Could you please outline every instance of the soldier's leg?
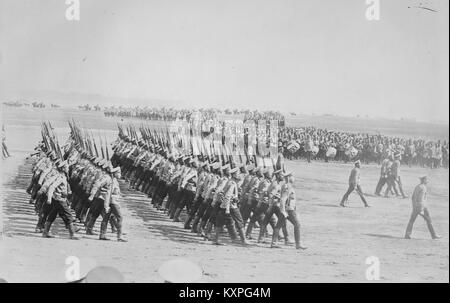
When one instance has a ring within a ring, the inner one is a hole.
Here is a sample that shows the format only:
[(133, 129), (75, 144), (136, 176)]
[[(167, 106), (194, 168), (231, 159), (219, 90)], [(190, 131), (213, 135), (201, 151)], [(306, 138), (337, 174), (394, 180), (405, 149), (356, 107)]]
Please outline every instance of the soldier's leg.
[[(195, 193), (191, 191), (185, 190), (183, 195), (184, 197), (180, 202), (174, 215), (174, 222), (179, 222), (180, 220), (180, 216), (181, 212), (185, 206), (188, 208), (192, 208), (192, 203), (195, 197)], [(190, 229), (190, 228), (191, 227), (187, 228)]]
[(246, 237), (250, 239), (252, 238), (251, 233), (252, 235), (252, 229), (254, 228), (256, 221), (258, 221), (262, 214), (264, 210), (262, 209), (260, 205), (256, 205), (254, 208), (254, 210), (250, 218), (250, 221), (247, 227), (246, 232)]
[(294, 228), (294, 237), (295, 239), (296, 249), (306, 249), (306, 247), (304, 247), (301, 245), (301, 241), (300, 228), (301, 228), (300, 223), (297, 212), (294, 210), (289, 210), (287, 211), (288, 215), (287, 219), (293, 224)]
[(86, 225), (86, 234), (90, 235), (94, 235), (93, 230), (93, 228), (98, 217), (103, 209), (103, 200), (99, 198), (94, 198), (92, 202), (91, 203), (89, 213), (90, 213), (90, 217)]
[[(220, 210), (215, 219), (215, 234), (213, 240), (213, 244), (217, 245), (221, 245), (221, 243), (219, 241), (220, 233), (222, 232), (222, 228), (225, 223), (225, 212), (223, 211), (222, 213)], [(212, 227), (212, 224), (211, 225)]]
[(46, 203), (46, 199), (47, 197), (46, 195), (42, 195), (45, 196), (45, 200), (41, 199), (42, 200), (41, 206), (39, 211), (38, 220), (35, 230), (37, 232), (41, 232), (43, 231), (45, 222), (46, 222), (52, 208), (51, 204)]
[(421, 216), (425, 219), (427, 226), (432, 238), (435, 239), (440, 237), (436, 234), (436, 233), (432, 224), (432, 222), (431, 217), (427, 208), (424, 208), (423, 212), (423, 216)]
[(191, 230), (193, 232), (199, 232), (198, 227), (201, 219), (205, 213), (205, 212), (208, 207), (209, 203), (208, 202), (210, 201), (202, 199), (202, 203), (199, 208), (194, 218)]
[(380, 176), (380, 177), (375, 190), (375, 195), (380, 195), (381, 190), (385, 183), (385, 178), (382, 176)]
[(410, 238), (412, 231), (414, 223), (416, 219), (420, 212), (421, 211), (417, 209), (413, 209), (411, 216), (406, 229), (405, 236), (406, 239), (410, 239)]
[(348, 189), (342, 198), (340, 205), (344, 207), (346, 202), (347, 202), (349, 196), (354, 189), (355, 188), (351, 185), (349, 185)]
[(244, 230), (244, 222), (241, 213), (238, 208), (231, 208), (230, 211), (232, 217), (240, 238), (241, 242), (244, 244), (246, 244), (247, 243)]
[(279, 248), (281, 247), (277, 245), (279, 232), (283, 227), (286, 227), (286, 218), (281, 213), (275, 212), (277, 216), (278, 219), (272, 235), (272, 239), (271, 248)]
[(399, 177), (398, 175), (397, 182), (399, 189), (399, 191), (403, 198), (406, 198), (406, 196), (403, 190), (401, 179), (400, 175)]
[(356, 190), (362, 201), (365, 206), (367, 207), (369, 206), (364, 196), (362, 189), (360, 185), (357, 185)]
[(71, 212), (67, 201), (58, 201), (57, 205), (56, 205), (58, 213), (58, 214), (61, 218), (68, 229), (69, 231), (70, 239), (77, 240), (79, 239), (75, 236), (75, 229), (73, 225), (73, 220)]
[(263, 215), (263, 218), (261, 222), (260, 220), (260, 229), (259, 233), (258, 242), (259, 243), (263, 241), (266, 230), (266, 226), (269, 224), (270, 220), (274, 214), (275, 210), (275, 207), (273, 206), (266, 206), (266, 204), (261, 205), (262, 209), (263, 209), (261, 214), (260, 217), (261, 219)]
[(120, 205), (116, 204), (111, 204), (111, 211), (115, 218), (116, 218), (117, 223), (117, 240), (120, 242), (127, 242), (127, 240), (123, 238), (123, 217), (121, 213)]
[(193, 205), (189, 212), (188, 218), (186, 220), (184, 226), (185, 229), (191, 229), (192, 227), (190, 224), (195, 217), (196, 214), (200, 206), (203, 202), (203, 200), (201, 196), (199, 196), (193, 203)]
[(52, 199), (51, 203), (49, 206), (48, 210), (49, 212), (47, 218), (44, 222), (44, 230), (42, 236), (46, 238), (52, 238), (55, 236), (51, 235), (50, 230), (52, 224), (56, 218), (58, 213), (56, 205), (57, 204), (56, 200)]
[(112, 214), (111, 209), (107, 212), (106, 212), (104, 208), (101, 212), (102, 218), (101, 224), (100, 225), (100, 229), (99, 240), (109, 240), (106, 236), (107, 230), (107, 226)]

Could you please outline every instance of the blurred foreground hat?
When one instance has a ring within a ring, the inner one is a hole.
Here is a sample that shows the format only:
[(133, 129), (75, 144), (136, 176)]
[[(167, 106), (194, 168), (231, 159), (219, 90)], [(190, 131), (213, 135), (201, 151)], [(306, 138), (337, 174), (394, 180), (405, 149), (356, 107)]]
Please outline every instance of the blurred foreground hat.
[(124, 278), (122, 274), (116, 269), (112, 267), (106, 266), (98, 266), (88, 272), (86, 276), (84, 278), (80, 280), (80, 282), (89, 283), (125, 283)]
[(174, 283), (191, 283), (199, 281), (202, 277), (203, 271), (200, 266), (194, 263), (189, 260), (180, 258), (171, 260), (165, 262), (159, 267), (158, 272), (165, 282)]

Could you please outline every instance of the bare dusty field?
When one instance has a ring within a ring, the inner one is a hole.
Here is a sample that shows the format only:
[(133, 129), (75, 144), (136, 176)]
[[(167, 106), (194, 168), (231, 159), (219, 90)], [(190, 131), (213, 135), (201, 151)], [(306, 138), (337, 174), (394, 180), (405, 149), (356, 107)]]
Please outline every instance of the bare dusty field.
[[(226, 246), (217, 247), (182, 228), (182, 224), (173, 222), (151, 206), (149, 199), (137, 192), (128, 190), (126, 184), (122, 184), (123, 195), (122, 204), (127, 243), (97, 241), (97, 236), (88, 236), (80, 232), (81, 241), (70, 241), (60, 218), (55, 223), (52, 231), (58, 235), (56, 239), (45, 239), (33, 232), (37, 219), (25, 190), (30, 180), (30, 161), (25, 159), (33, 149), (40, 136), (39, 124), (44, 119), (51, 121), (61, 140), (65, 140), (67, 133), (67, 119), (74, 117), (86, 127), (93, 128), (95, 133), (103, 133), (111, 141), (116, 135), (116, 119), (104, 118), (101, 113), (59, 110), (3, 109), (2, 119), (6, 126), (8, 146), (13, 157), (1, 161), (1, 209), (2, 239), (0, 243), (0, 277), (12, 282), (64, 282), (67, 256), (77, 256), (81, 261), (82, 273), (96, 265), (111, 265), (120, 270), (128, 282), (162, 282), (156, 271), (164, 261), (178, 257), (187, 258), (201, 265), (205, 273), (203, 281), (208, 282), (366, 282), (366, 259), (371, 256), (379, 257), (380, 265), (380, 282), (449, 282), (449, 172), (444, 169), (403, 168), (403, 182), (406, 193), (410, 196), (421, 174), (427, 174), (430, 180), (429, 191), (429, 207), (435, 228), (444, 238), (432, 241), (423, 220), (419, 217), (414, 228), (413, 239), (406, 241), (403, 237), (411, 209), (411, 199), (379, 198), (372, 195), (379, 176), (378, 165), (362, 166), (362, 186), (372, 207), (365, 209), (356, 194), (350, 196), (350, 208), (338, 208), (339, 201), (347, 188), (347, 180), (352, 164), (314, 162), (310, 164), (303, 161), (287, 162), (287, 167), (295, 172), (299, 214), (302, 226), (301, 232), (303, 243), (309, 248), (305, 251), (296, 251), (291, 245), (280, 249), (270, 249), (268, 244), (258, 244), (253, 240), (248, 248), (226, 242)], [(99, 220), (96, 226), (97, 233), (99, 228)]]

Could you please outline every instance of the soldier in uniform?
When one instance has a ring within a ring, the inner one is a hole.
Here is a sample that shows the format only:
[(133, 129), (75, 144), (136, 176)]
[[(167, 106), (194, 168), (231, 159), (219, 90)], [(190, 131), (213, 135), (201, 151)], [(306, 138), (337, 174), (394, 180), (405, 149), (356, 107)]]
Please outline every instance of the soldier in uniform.
[(304, 250), (306, 247), (301, 245), (300, 236), (300, 223), (296, 209), (296, 196), (294, 188), (294, 178), (292, 173), (287, 173), (283, 175), (287, 181), (282, 185), (281, 189), (280, 204), (280, 212), (283, 216), (279, 216), (274, 232), (272, 236), (272, 248), (278, 248), (277, 241), (280, 228), (286, 227), (286, 222), (288, 221), (292, 223), (294, 227), (294, 234), (296, 249)]
[(104, 201), (104, 209), (102, 210), (104, 213), (103, 219), (101, 223), (100, 235), (99, 238), (101, 240), (108, 240), (106, 233), (108, 222), (110, 220), (111, 214), (114, 214), (115, 219), (116, 219), (117, 239), (120, 242), (127, 242), (127, 240), (123, 238), (122, 233), (122, 221), (123, 221), (119, 203), (120, 193), (120, 189), (118, 179), (121, 179), (121, 174), (120, 167), (113, 167), (111, 164), (108, 168), (108, 171), (111, 177), (110, 187), (107, 192), (106, 197)]
[[(258, 243), (264, 242), (263, 241), (266, 230), (267, 225), (272, 219), (275, 214), (278, 220), (283, 216), (281, 212), (280, 206), (281, 188), (283, 180), (282, 171), (281, 169), (274, 172), (273, 174), (275, 177), (274, 179), (267, 189), (268, 205), (264, 213), (264, 218), (261, 225), (258, 239)], [(282, 228), (284, 235), (285, 243), (289, 245), (288, 235), (286, 225), (282, 224), (278, 226)], [(279, 229), (276, 229), (277, 224), (272, 228), (274, 229), (273, 234), (277, 234), (273, 237), (274, 241), (278, 239)]]
[[(254, 226), (257, 221), (261, 227), (262, 227), (266, 212), (269, 207), (268, 194), (268, 189), (272, 182), (273, 175), (270, 169), (266, 168), (263, 173), (264, 177), (259, 183), (257, 190), (257, 195), (255, 195), (257, 203), (255, 207), (248, 226), (246, 232), (248, 238), (251, 238), (251, 233)], [(267, 219), (274, 230), (276, 223), (275, 218), (272, 216)]]
[(44, 225), (43, 237), (52, 237), (49, 233), (52, 224), (56, 218), (58, 214), (62, 219), (69, 231), (70, 239), (76, 240), (80, 239), (75, 236), (75, 228), (74, 228), (72, 215), (69, 208), (68, 199), (71, 194), (70, 186), (69, 186), (67, 178), (68, 170), (68, 163), (65, 161), (59, 163), (58, 168), (60, 174), (58, 178), (49, 186), (48, 190), (47, 199), (47, 203), (51, 205), (52, 209), (49, 214), (47, 220)]
[[(395, 191), (397, 198), (401, 194), (403, 198), (407, 198), (403, 190), (402, 185), (400, 174), (400, 165), (401, 165), (400, 161), (401, 155), (400, 153), (396, 153), (394, 157), (395, 157), (391, 167), (390, 173), (388, 177), (388, 186), (385, 193), (385, 197), (388, 197), (389, 192), (393, 189)], [(400, 192), (400, 194), (398, 193), (396, 185), (398, 185), (398, 188)]]
[(418, 215), (422, 216), (426, 222), (430, 233), (433, 239), (438, 239), (442, 237), (435, 232), (427, 206), (427, 188), (428, 180), (426, 176), (422, 176), (420, 179), (420, 184), (415, 187), (412, 197), (412, 211), (410, 219), (406, 229), (405, 239), (411, 239), (411, 235), (414, 223)]
[(375, 195), (379, 196), (381, 195), (381, 191), (383, 187), (387, 182), (388, 178), (388, 174), (392, 163), (390, 158), (386, 158), (382, 161), (381, 166), (380, 177), (377, 185), (375, 191)]
[(243, 172), (244, 175), (242, 183), (240, 189), (241, 187), (240, 194), (240, 199), (239, 203), (240, 207), (240, 213), (241, 213), (244, 224), (245, 226), (245, 224), (248, 219), (250, 215), (251, 210), (251, 206), (249, 202), (249, 192), (251, 188), (252, 181), (255, 175), (254, 173), (255, 169), (256, 168), (252, 165), (247, 165), (249, 166), (246, 166)]
[(201, 236), (201, 223), (199, 226), (200, 221), (208, 207), (211, 203), (211, 199), (209, 195), (210, 189), (215, 187), (217, 184), (218, 176), (217, 171), (217, 167), (216, 163), (211, 163), (213, 164), (208, 164), (208, 173), (203, 184), (199, 199), (201, 199), (201, 203), (194, 217), (192, 226), (191, 231), (197, 233)]
[(198, 184), (194, 199), (194, 202), (192, 207), (190, 210), (189, 215), (186, 221), (185, 220), (184, 228), (187, 229), (192, 229), (191, 223), (203, 202), (203, 198), (202, 193), (204, 189), (207, 185), (208, 180), (210, 171), (208, 162), (203, 162), (205, 163), (202, 163), (198, 171)]
[[(108, 192), (112, 186), (112, 176), (104, 171), (93, 185), (88, 198), (90, 202), (89, 215), (86, 225), (86, 235), (94, 235), (92, 230), (99, 215), (101, 215), (104, 208), (105, 203), (105, 199), (107, 199)], [(107, 163), (102, 166), (105, 170), (111, 165)]]
[(210, 239), (212, 229), (216, 222), (217, 215), (219, 211), (221, 202), (221, 198), (223, 194), (222, 192), (224, 188), (228, 181), (230, 174), (230, 166), (231, 165), (227, 164), (221, 167), (221, 172), (222, 172), (212, 193), (212, 197), (210, 206), (205, 213), (204, 217), (202, 221), (206, 219), (207, 221), (204, 233), (206, 239)]
[(360, 183), (360, 162), (359, 160), (355, 162), (355, 166), (352, 170), (349, 177), (349, 186), (347, 191), (344, 195), (339, 206), (346, 207), (345, 203), (348, 201), (348, 198), (350, 194), (354, 191), (356, 191), (360, 197), (365, 207), (369, 207), (369, 205), (366, 200), (362, 191)]
[[(219, 237), (223, 227), (225, 224), (233, 242), (236, 241), (235, 221), (234, 220), (231, 209), (238, 210), (236, 205), (238, 197), (238, 190), (236, 181), (238, 168), (233, 169), (227, 171), (231, 176), (227, 181), (225, 185), (222, 190), (218, 194), (220, 203), (219, 206), (219, 210), (216, 217), (215, 228), (215, 236), (213, 240), (213, 244), (220, 245)], [(246, 244), (245, 236), (243, 231), (243, 227), (242, 218), (240, 218), (240, 223), (238, 222), (240, 229), (239, 235), (243, 244)], [(233, 208), (232, 204), (235, 204)]]
[(179, 217), (181, 212), (185, 206), (190, 209), (194, 200), (197, 188), (197, 182), (198, 178), (197, 171), (197, 165), (198, 167), (197, 160), (191, 159), (190, 166), (181, 180), (181, 185), (180, 187), (182, 191), (181, 198), (178, 203), (174, 216), (173, 221), (176, 222), (181, 222)]

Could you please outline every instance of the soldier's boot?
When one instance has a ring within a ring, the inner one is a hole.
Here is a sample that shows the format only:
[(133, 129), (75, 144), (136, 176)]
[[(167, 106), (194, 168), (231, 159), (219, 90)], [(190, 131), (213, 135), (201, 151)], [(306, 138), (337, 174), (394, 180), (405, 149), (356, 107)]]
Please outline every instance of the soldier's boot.
[(223, 245), (223, 244), (219, 242), (219, 237), (222, 229), (216, 226), (215, 229), (215, 233), (214, 237), (212, 241), (212, 244), (217, 245)]
[(111, 216), (109, 221), (111, 229), (112, 234), (113, 233), (117, 233), (118, 227), (117, 221), (115, 217), (113, 216)]
[(193, 222), (191, 229), (191, 232), (196, 233), (198, 233), (199, 223), (199, 222), (201, 218), (197, 215), (196, 215)]
[(247, 245), (248, 243), (245, 236), (244, 228), (238, 228), (238, 231), (240, 239), (242, 244)]
[[(264, 243), (265, 234), (266, 230), (266, 227), (264, 225), (260, 225), (260, 229), (258, 239), (258, 241), (256, 242), (260, 243)], [(276, 234), (278, 235), (278, 231)], [(275, 235), (275, 232), (274, 233)]]
[(206, 226), (204, 234), (202, 234), (206, 239), (210, 240), (211, 238), (211, 234), (213, 225), (212, 222), (208, 222)]
[(177, 208), (176, 207), (175, 203), (172, 203), (168, 215), (170, 219), (173, 219)]
[(69, 223), (68, 226), (69, 233), (70, 239), (75, 240), (79, 240), (79, 238), (75, 235), (75, 231), (73, 223)]
[(181, 208), (177, 208), (176, 210), (173, 218), (173, 222), (180, 222), (180, 218), (179, 217), (181, 213), (182, 209)]
[(301, 245), (300, 236), (300, 232), (296, 233), (295, 232), (295, 237), (296, 249), (299, 250), (305, 250), (308, 248), (305, 246)]
[(31, 195), (33, 186), (34, 186), (34, 184), (33, 180), (32, 180), (29, 185), (27, 189), (26, 190), (27, 193)]
[(94, 218), (93, 220), (92, 215), (88, 222), (87, 220), (86, 227), (86, 234), (89, 235), (95, 235), (97, 234), (93, 232), (93, 228), (95, 223)]
[(271, 248), (281, 248), (277, 243), (278, 241), (279, 229), (277, 228), (276, 227), (273, 231), (272, 237)]
[(39, 214), (37, 225), (36, 224), (35, 231), (37, 233), (42, 233), (44, 230), (44, 218), (42, 214)]
[(249, 239), (252, 239), (252, 230), (255, 224), (254, 222), (250, 221), (247, 227), (246, 233), (246, 237)]
[(86, 224), (86, 222), (88, 222), (89, 215), (88, 210), (89, 212), (89, 208), (85, 207), (83, 207), (81, 211), (80, 217), (80, 221)]
[[(292, 245), (295, 243), (291, 241), (288, 234), (287, 226), (285, 224), (282, 228), (282, 230), (284, 237), (284, 241), (285, 245)], [(280, 239), (279, 233), (278, 236)]]
[(117, 225), (117, 241), (120, 242), (128, 242), (128, 240), (124, 238), (123, 239), (122, 226)]
[(184, 229), (192, 229), (191, 223), (194, 218), (194, 215), (189, 215), (189, 216), (186, 220), (184, 225)]
[(51, 222), (45, 222), (44, 227), (43, 234), (42, 232), (42, 237), (47, 238), (54, 238), (55, 236), (50, 233)]
[(102, 220), (100, 230), (99, 240), (110, 240), (106, 237), (107, 227), (108, 222), (103, 222)]

